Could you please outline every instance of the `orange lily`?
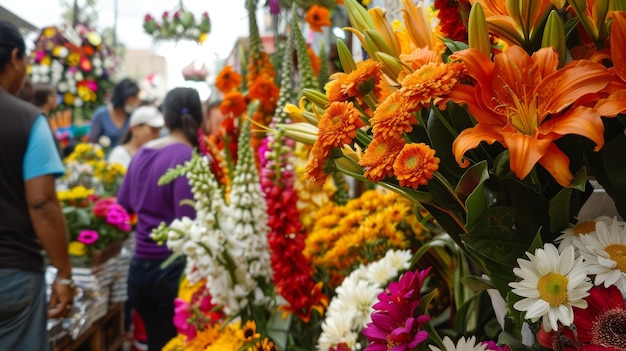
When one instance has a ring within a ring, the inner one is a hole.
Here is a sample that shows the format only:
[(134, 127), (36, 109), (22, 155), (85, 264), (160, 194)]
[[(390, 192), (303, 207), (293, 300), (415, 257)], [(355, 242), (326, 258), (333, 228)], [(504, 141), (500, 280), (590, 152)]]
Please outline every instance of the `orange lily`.
[[(626, 113), (626, 48), (623, 43), (626, 43), (626, 12), (620, 11), (615, 11), (612, 15), (613, 19), (611, 27), (610, 42), (610, 57), (614, 66), (610, 69), (615, 75), (613, 79), (605, 89), (609, 95), (608, 99), (602, 100), (595, 106), (603, 116), (614, 116), (618, 113)], [(598, 52), (597, 57), (602, 58), (606, 57), (602, 52)]]
[(574, 61), (558, 70), (558, 56), (554, 48), (543, 48), (529, 56), (521, 47), (513, 46), (506, 51), (495, 56), (492, 63), (484, 53), (476, 49), (467, 49), (456, 53), (452, 58), (462, 60), (466, 66), (468, 74), (476, 80), (476, 86), (457, 85), (449, 96), (454, 102), (466, 104), (478, 123), (474, 127), (464, 130), (453, 143), (453, 152), (459, 165), (466, 166), (470, 163), (462, 157), (469, 150), (475, 148), (483, 141), (491, 144), (497, 141), (510, 151), (510, 168), (518, 178), (524, 179), (538, 162), (563, 186), (568, 186), (573, 178), (569, 168), (569, 158), (552, 142), (567, 134), (578, 134), (595, 142), (597, 151), (604, 145), (603, 133), (604, 128), (600, 115), (594, 108), (575, 105), (578, 99), (588, 94), (598, 92), (606, 86), (611, 78), (611, 73), (600, 64), (586, 60)]
[(517, 45), (527, 48), (535, 41), (537, 36), (541, 36), (541, 30), (553, 5), (550, 0), (521, 0), (517, 1), (489, 0), (470, 0), (472, 6), (477, 3), (481, 3), (488, 25), (489, 31), (510, 44)]

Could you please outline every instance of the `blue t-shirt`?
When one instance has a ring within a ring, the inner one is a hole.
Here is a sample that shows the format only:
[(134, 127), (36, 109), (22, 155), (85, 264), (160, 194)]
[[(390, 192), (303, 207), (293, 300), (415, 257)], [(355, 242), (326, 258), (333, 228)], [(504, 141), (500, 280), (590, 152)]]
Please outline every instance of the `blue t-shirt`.
[(40, 115), (35, 121), (31, 129), (26, 151), (24, 156), (23, 165), (23, 177), (25, 181), (41, 176), (52, 174), (56, 176), (60, 176), (64, 174), (65, 170), (58, 152), (57, 147), (48, 123), (44, 115)]
[(92, 118), (89, 135), (89, 139), (91, 142), (98, 143), (100, 137), (107, 136), (110, 140), (110, 147), (113, 148), (119, 144), (123, 135), (125, 134), (129, 127), (129, 118), (127, 118), (121, 128), (117, 128), (113, 122), (107, 106), (103, 106), (95, 110)]

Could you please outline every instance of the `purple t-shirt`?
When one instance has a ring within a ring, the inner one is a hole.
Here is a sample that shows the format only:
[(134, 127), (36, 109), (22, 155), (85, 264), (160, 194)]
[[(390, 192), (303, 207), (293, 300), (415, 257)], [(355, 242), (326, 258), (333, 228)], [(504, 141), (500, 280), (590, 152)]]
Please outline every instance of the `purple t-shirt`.
[(137, 216), (135, 257), (149, 259), (166, 259), (173, 253), (164, 245), (160, 246), (149, 237), (153, 229), (163, 222), (169, 225), (174, 219), (186, 216), (195, 219), (195, 209), (188, 204), (180, 205), (181, 200), (188, 199), (192, 200), (193, 196), (187, 178), (181, 176), (169, 184), (158, 186), (158, 180), (168, 170), (192, 158), (192, 149), (188, 146), (181, 144), (172, 144), (159, 149), (141, 148), (133, 158), (118, 194), (118, 203), (129, 211)]

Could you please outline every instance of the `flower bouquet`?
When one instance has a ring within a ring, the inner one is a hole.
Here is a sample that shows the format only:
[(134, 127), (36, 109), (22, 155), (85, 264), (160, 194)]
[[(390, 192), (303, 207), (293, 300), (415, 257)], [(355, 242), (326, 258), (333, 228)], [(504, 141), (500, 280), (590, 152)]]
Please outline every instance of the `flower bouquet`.
[(29, 66), (29, 76), (33, 83), (48, 83), (55, 86), (59, 95), (59, 109), (70, 109), (80, 112), (79, 117), (84, 118), (91, 118), (91, 112), (97, 107), (104, 103), (106, 94), (112, 85), (110, 79), (114, 72), (115, 66), (119, 63), (119, 59), (115, 54), (104, 42), (100, 34), (83, 24), (79, 24), (75, 27), (47, 27), (42, 30), (35, 44), (35, 48), (31, 55), (31, 66)]
[[(337, 171), (396, 192), (430, 213), (464, 255), (456, 260), (454, 292), (449, 315), (430, 315), (427, 308), (434, 296), (423, 286), (429, 271), (415, 271), (415, 267), (379, 295), (365, 333), (370, 344), (366, 350), (479, 350), (509, 348), (515, 350), (548, 349), (626, 350), (623, 336), (624, 296), (620, 281), (626, 278), (623, 223), (576, 217), (592, 191), (587, 178), (593, 174), (615, 202), (619, 213), (624, 214), (623, 160), (617, 154), (625, 141), (623, 117), (626, 88), (623, 57), (626, 27), (624, 2), (594, 1), (471, 1), (468, 16), (457, 23), (467, 23), (467, 38), (451, 39), (444, 21), (432, 26), (423, 7), (404, 0), (404, 23), (389, 23), (382, 9), (365, 10), (356, 0), (344, 0), (352, 26), (369, 59), (356, 63), (342, 41), (337, 44), (343, 72), (334, 75), (324, 89), (305, 89), (303, 94), (309, 103), (287, 108), (296, 123), (278, 123), (276, 133), (312, 145), (307, 173), (310, 180), (321, 185), (329, 174)], [(357, 343), (338, 342), (319, 349), (357, 350)]]
[(62, 205), (68, 228), (69, 236), (69, 253), (75, 267), (87, 267), (97, 265), (116, 255), (120, 251), (122, 241), (127, 238), (131, 230), (131, 218), (125, 209), (115, 202), (115, 198), (99, 198), (93, 194), (93, 189), (89, 190), (81, 186), (77, 186), (68, 191), (61, 191), (57, 193)]
[(103, 150), (98, 144), (86, 143), (79, 143), (69, 156), (64, 159), (64, 164), (66, 168), (66, 174), (60, 181), (59, 187), (70, 189), (80, 185), (89, 188), (95, 189), (98, 196), (116, 196), (126, 171), (122, 165), (114, 163), (110, 163), (105, 160)]
[(178, 7), (171, 16), (167, 11), (163, 12), (160, 22), (149, 14), (145, 14), (143, 28), (145, 32), (156, 40), (175, 40), (186, 39), (195, 41), (201, 44), (206, 40), (211, 28), (211, 24), (209, 16), (207, 12), (202, 13), (197, 22), (193, 14), (184, 7), (181, 0)]

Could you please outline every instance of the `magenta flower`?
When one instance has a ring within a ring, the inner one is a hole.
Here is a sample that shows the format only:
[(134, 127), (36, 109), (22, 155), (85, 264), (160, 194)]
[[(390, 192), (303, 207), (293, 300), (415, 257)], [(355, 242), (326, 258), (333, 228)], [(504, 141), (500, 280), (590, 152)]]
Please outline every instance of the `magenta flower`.
[(130, 222), (130, 218), (128, 214), (125, 209), (121, 206), (117, 204), (112, 204), (108, 207), (107, 216), (106, 214), (107, 223), (122, 230), (127, 232), (131, 230)]
[(270, 12), (270, 14), (275, 15), (279, 14), (280, 12), (280, 5), (279, 0), (270, 0), (268, 1)]
[(184, 300), (180, 298), (176, 298), (174, 301), (175, 305), (175, 312), (173, 320), (174, 325), (179, 333), (187, 337), (188, 341), (193, 339), (196, 337), (197, 331), (195, 325), (191, 321), (192, 317), (190, 305)]
[(79, 234), (77, 238), (78, 241), (86, 245), (91, 245), (95, 243), (98, 240), (99, 236), (98, 232), (93, 230), (82, 230)]
[(418, 272), (408, 272), (402, 276), (398, 282), (392, 282), (386, 290), (380, 293), (378, 297), (379, 301), (372, 307), (376, 310), (371, 315), (372, 320), (363, 331), (370, 344), (364, 351), (401, 351), (413, 349), (420, 343), (428, 339), (428, 332), (421, 330), (422, 325), (430, 320), (429, 315), (421, 315), (415, 316), (415, 310), (419, 306), (421, 289), (424, 281), (431, 268)]
[(504, 349), (504, 348), (497, 345), (496, 342), (492, 341), (485, 341), (481, 342), (481, 345), (484, 345), (486, 350), (501, 351), (505, 350)]

